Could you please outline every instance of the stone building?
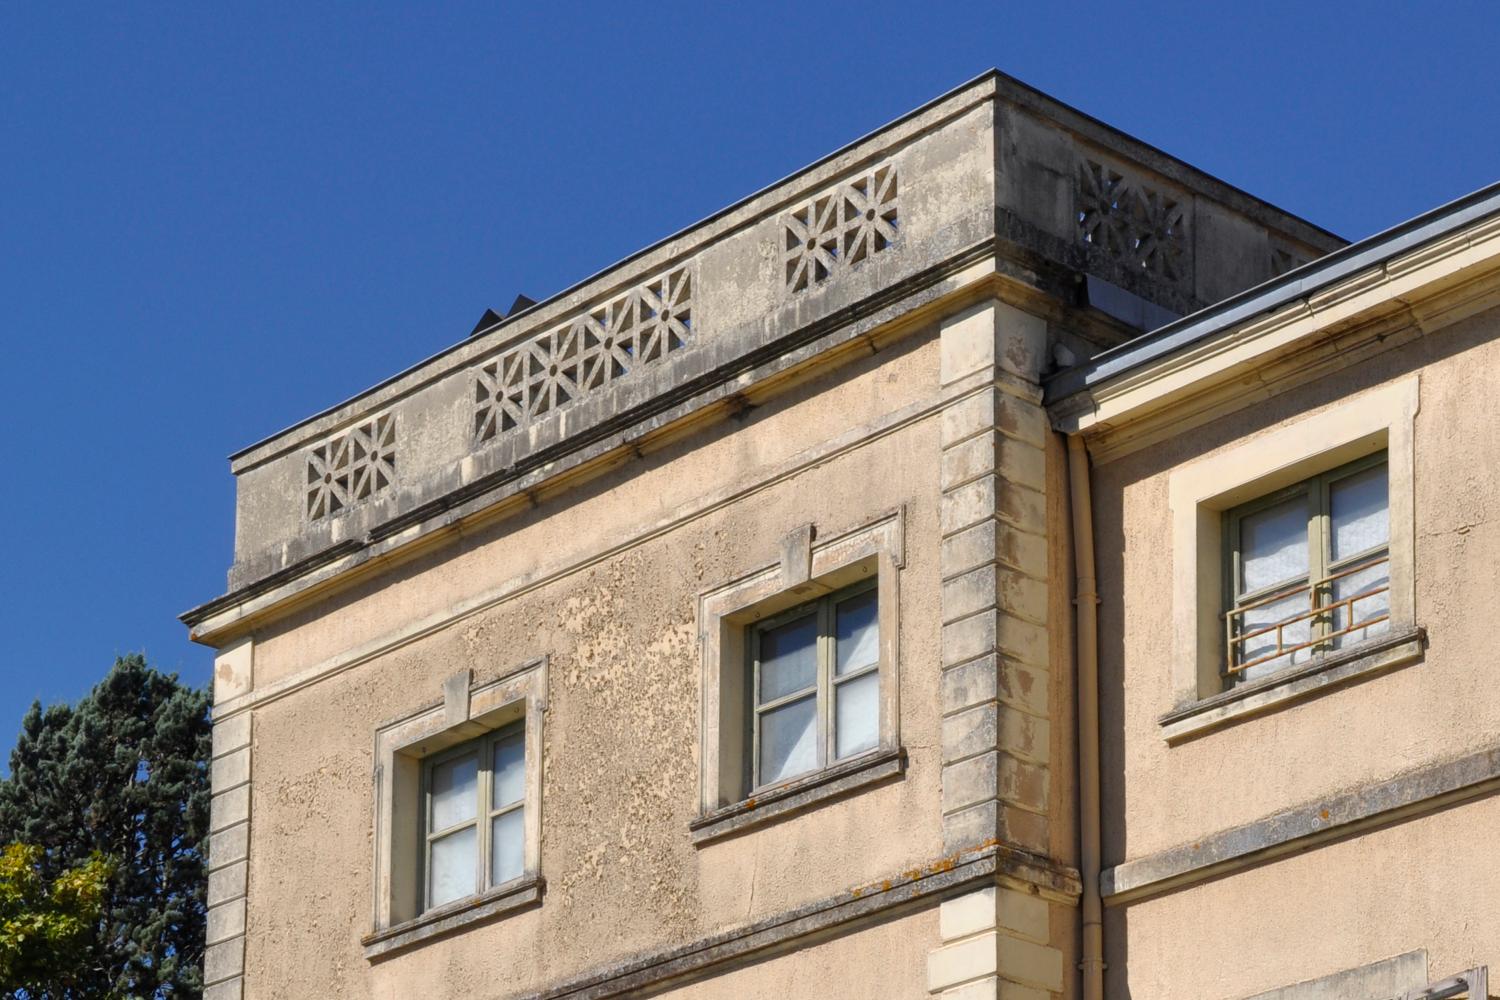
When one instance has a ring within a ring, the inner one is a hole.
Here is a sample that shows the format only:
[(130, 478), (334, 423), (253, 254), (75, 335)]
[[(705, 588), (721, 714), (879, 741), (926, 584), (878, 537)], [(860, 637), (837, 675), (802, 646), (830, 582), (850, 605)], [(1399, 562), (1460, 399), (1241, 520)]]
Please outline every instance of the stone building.
[(1500, 693), (1483, 675), (1500, 549), (1497, 527), (1500, 190), (1490, 189), (1354, 246), (994, 72), (545, 301), (493, 316), (456, 346), (233, 457), (238, 523), (227, 592), (183, 617), (216, 658), (208, 997), (225, 998), (981, 998), (1481, 998), (1487, 962), (1500, 958), (1494, 831), (1500, 824)]

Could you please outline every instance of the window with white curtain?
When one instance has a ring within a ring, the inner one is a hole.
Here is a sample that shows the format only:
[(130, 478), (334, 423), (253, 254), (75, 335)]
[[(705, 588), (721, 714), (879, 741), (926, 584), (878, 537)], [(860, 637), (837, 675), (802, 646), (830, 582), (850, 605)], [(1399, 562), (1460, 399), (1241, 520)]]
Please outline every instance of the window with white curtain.
[(751, 694), (752, 789), (783, 782), (877, 747), (880, 742), (880, 644), (877, 581), (869, 580), (768, 618), (750, 630)]
[(1390, 618), (1388, 463), (1383, 452), (1306, 480), (1226, 512), (1225, 536), (1228, 606), (1225, 612), (1225, 673), (1234, 682), (1257, 679), (1388, 630)]
[(436, 755), (424, 762), (423, 907), (424, 911), (488, 891), (523, 875), (525, 864), (525, 723), (516, 723), (483, 738), (467, 742)]

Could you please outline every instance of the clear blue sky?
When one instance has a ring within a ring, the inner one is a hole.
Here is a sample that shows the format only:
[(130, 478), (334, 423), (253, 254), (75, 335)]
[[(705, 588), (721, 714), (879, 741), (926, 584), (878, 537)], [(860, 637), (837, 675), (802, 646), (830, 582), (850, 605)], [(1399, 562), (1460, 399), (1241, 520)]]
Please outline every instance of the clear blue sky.
[(993, 66), (1351, 239), (1364, 236), (1500, 177), (1500, 4), (1023, 4), (991, 3), (914, 3), (242, 5), (7, 4), (0, 14), (0, 429), (0, 758), (30, 700), (76, 699), (123, 652), (143, 650), (155, 664), (205, 682), (210, 653), (189, 643), (176, 614), (223, 591), (234, 526), (227, 455), (462, 338), (487, 305), (504, 310), (519, 291), (539, 299), (739, 198)]

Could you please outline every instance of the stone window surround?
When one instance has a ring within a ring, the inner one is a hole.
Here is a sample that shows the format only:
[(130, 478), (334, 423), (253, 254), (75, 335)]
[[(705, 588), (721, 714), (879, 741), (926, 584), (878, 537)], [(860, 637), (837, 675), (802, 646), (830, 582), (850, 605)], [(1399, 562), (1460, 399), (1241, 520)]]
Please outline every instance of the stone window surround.
[[(860, 527), (817, 542), (815, 525), (804, 524), (783, 538), (778, 562), (700, 596), (698, 612), (702, 671), (700, 814), (690, 824), (694, 843), (700, 844), (761, 824), (903, 773), (906, 760), (899, 738), (899, 572), (904, 566), (904, 508), (898, 508)], [(744, 778), (744, 715), (747, 709), (741, 684), (724, 684), (725, 676), (741, 676), (745, 666), (744, 629), (752, 623), (870, 576), (877, 577), (881, 677), (879, 742), (874, 749), (748, 796)]]
[[(1420, 660), (1425, 638), (1415, 619), (1414, 542), (1414, 423), (1419, 404), (1419, 378), (1412, 375), (1360, 394), (1174, 470), (1169, 478), (1173, 562), (1171, 675), (1174, 707), (1160, 718), (1163, 738), (1172, 743), (1353, 681)], [(1224, 690), (1220, 668), (1223, 653), (1219, 620), (1223, 605), (1222, 532), (1223, 512), (1250, 500), (1381, 450), (1388, 452), (1390, 540), (1390, 627), (1387, 633), (1248, 684)]]
[[(540, 865), (543, 717), (546, 706), (546, 658), (521, 665), (477, 686), (467, 668), (444, 681), (442, 702), (380, 727), (375, 736), (375, 875), (373, 889), (373, 932), (362, 939), (366, 958), (372, 960), (449, 932), (539, 903), (544, 886)], [(523, 875), (486, 892), (419, 913), (417, 874), (421, 863), (418, 816), (423, 759), (496, 730), (524, 719), (526, 769), (524, 807), (525, 846)], [(398, 818), (413, 818), (411, 823), (397, 823)]]

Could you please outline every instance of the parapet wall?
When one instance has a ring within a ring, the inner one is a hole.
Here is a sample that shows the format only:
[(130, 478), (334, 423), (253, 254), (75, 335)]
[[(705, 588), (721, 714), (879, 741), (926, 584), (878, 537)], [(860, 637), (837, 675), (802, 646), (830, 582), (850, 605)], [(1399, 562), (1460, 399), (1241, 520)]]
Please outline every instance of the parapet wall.
[(996, 73), (988, 74), (773, 186), (355, 397), (233, 457), (237, 488), (236, 544), (228, 594), (184, 616), (195, 628), (259, 594), (296, 592), (375, 552), (386, 552), (512, 496), (526, 497), (551, 477), (710, 406), (728, 406), (756, 382), (892, 323), (981, 277), (1000, 274), (1067, 307), (1080, 306), (1082, 275), (1093, 275), (1166, 309), (1184, 313), (1338, 246), (1338, 239)]

